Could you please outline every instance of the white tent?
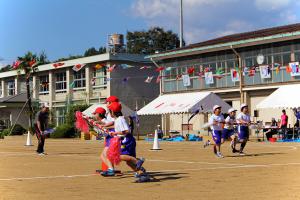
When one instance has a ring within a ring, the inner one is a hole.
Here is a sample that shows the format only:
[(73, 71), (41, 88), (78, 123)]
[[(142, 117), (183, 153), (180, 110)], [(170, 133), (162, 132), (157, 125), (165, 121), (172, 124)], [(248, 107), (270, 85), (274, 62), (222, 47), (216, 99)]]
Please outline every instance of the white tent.
[(217, 105), (221, 106), (223, 111), (227, 112), (228, 109), (232, 107), (215, 94), (211, 92), (194, 92), (192, 93), (168, 94), (159, 96), (147, 105), (141, 109), (136, 113), (139, 115), (152, 115), (169, 114), (192, 113), (196, 112), (198, 109), (200, 113), (208, 112), (212, 112), (213, 105)]
[(294, 84), (290, 85), (282, 86), (267, 97), (256, 106), (258, 108), (287, 108), (285, 109), (291, 108), (295, 108), (300, 107), (300, 84)]
[[(92, 113), (97, 109), (95, 108), (101, 107), (107, 110), (106, 105), (107, 104), (103, 104), (97, 103), (92, 105), (84, 111), (83, 110), (83, 114), (87, 116), (92, 117), (93, 115)], [(134, 115), (134, 111), (132, 110), (124, 104), (123, 105), (121, 101), (122, 107), (122, 111), (123, 115), (127, 117), (130, 116)]]

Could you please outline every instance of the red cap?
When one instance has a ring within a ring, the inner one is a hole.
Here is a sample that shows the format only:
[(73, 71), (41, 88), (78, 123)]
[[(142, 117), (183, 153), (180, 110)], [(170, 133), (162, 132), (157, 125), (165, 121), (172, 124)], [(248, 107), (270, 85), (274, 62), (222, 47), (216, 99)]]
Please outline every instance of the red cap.
[(111, 111), (116, 112), (121, 112), (122, 108), (122, 105), (118, 102), (112, 102), (108, 107)]
[(111, 102), (109, 103), (115, 102), (119, 102), (119, 101), (118, 97), (114, 96), (111, 96), (107, 98), (106, 101), (107, 102)]
[(100, 107), (96, 108), (96, 109), (93, 114), (99, 113), (100, 114), (105, 114), (106, 112), (106, 110), (104, 108)]

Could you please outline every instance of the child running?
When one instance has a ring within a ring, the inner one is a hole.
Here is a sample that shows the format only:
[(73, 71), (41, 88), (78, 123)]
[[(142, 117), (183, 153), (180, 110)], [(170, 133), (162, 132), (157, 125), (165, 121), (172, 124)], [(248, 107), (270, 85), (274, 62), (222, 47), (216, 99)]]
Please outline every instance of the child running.
[(249, 126), (251, 121), (249, 113), (248, 106), (247, 104), (242, 104), (241, 107), (241, 112), (238, 114), (237, 119), (238, 125), (239, 123), (238, 130), (238, 139), (241, 144), (239, 152), (239, 154), (243, 156), (245, 154), (243, 151), (249, 138), (249, 130), (248, 126)]
[[(136, 156), (136, 143), (135, 139), (131, 133), (127, 123), (121, 111), (123, 109), (122, 108), (121, 104), (117, 102), (112, 102), (108, 107), (111, 112), (111, 116), (115, 119), (114, 124), (115, 129), (114, 132), (110, 132), (111, 137), (112, 136), (121, 136), (121, 153), (120, 158), (121, 160), (126, 162), (126, 163), (133, 171), (137, 173), (136, 177), (139, 178), (139, 182), (143, 182), (148, 180), (149, 178), (145, 172), (145, 170), (142, 166), (144, 162), (144, 159), (137, 159)], [(106, 176), (111, 176), (111, 173), (105, 173), (105, 172), (101, 175)]]
[(220, 151), (221, 149), (221, 139), (223, 127), (224, 122), (224, 118), (222, 114), (221, 113), (221, 106), (217, 105), (216, 104), (213, 108), (213, 115), (210, 117), (209, 122), (211, 124), (212, 133), (212, 137), (215, 143), (214, 146), (214, 151), (215, 155), (219, 158), (224, 158)]
[(238, 152), (235, 147), (236, 147), (236, 137), (234, 133), (234, 128), (233, 126), (236, 122), (236, 110), (234, 108), (230, 108), (228, 111), (228, 115), (229, 114), (225, 120), (225, 125), (223, 130), (222, 135), (221, 143), (223, 144), (225, 141), (226, 140), (230, 138), (231, 140), (231, 146), (233, 154)]

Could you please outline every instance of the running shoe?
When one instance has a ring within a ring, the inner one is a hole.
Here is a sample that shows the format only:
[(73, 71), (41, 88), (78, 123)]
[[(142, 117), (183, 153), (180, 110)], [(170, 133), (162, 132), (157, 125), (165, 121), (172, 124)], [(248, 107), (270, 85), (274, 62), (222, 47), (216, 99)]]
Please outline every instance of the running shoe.
[(232, 148), (232, 153), (238, 153), (239, 151), (234, 148)]
[(145, 175), (143, 172), (143, 175), (142, 173), (136, 181), (138, 183), (148, 182), (152, 179), (151, 178), (147, 173)]
[(216, 155), (218, 158), (224, 158), (224, 157), (221, 152), (217, 152)]
[(38, 153), (39, 156), (45, 156), (46, 155), (43, 151), (42, 153)]
[(111, 176), (115, 176), (115, 174), (114, 170), (110, 169), (109, 169), (106, 171), (101, 172), (101, 175), (105, 177)]
[(143, 164), (145, 160), (144, 158), (140, 158), (140, 160), (139, 158), (136, 164), (136, 169), (139, 170), (141, 169)]
[(245, 153), (241, 151), (242, 152), (239, 152), (240, 157), (241, 156), (245, 156), (246, 154)]
[(209, 140), (204, 143), (204, 148), (208, 147), (210, 145), (210, 141)]

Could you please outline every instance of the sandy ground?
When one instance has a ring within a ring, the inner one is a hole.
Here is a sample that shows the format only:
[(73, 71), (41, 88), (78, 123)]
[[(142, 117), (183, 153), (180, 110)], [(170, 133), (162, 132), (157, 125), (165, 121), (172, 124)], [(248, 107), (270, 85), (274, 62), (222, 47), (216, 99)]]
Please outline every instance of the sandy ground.
[(6, 200), (11, 199), (16, 200), (20, 199), (24, 200), (93, 199), (113, 200), (118, 199), (126, 200), (131, 199), (147, 200), (152, 199), (214, 199), (218, 200), (237, 199), (259, 199), (270, 200), (300, 199), (300, 143), (264, 143), (250, 142), (246, 148), (247, 156), (241, 157), (232, 154), (229, 150), (229, 143), (223, 145), (224, 159), (218, 159), (212, 153), (212, 147), (203, 149), (201, 142), (161, 143), (162, 151), (149, 151), (151, 144), (143, 141), (138, 142), (138, 155), (146, 158), (145, 166), (153, 178), (153, 182), (143, 183), (134, 183), (132, 172), (123, 164), (117, 168), (123, 171), (125, 175), (109, 178), (96, 175), (94, 170), (100, 168), (99, 154), (104, 143), (97, 141), (82, 141), (73, 139), (67, 140), (46, 140), (46, 148), (47, 156), (39, 156), (34, 153), (37, 141), (33, 140), (35, 147), (24, 147), (25, 139), (17, 137), (13, 139), (0, 140), (0, 200)]

